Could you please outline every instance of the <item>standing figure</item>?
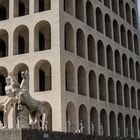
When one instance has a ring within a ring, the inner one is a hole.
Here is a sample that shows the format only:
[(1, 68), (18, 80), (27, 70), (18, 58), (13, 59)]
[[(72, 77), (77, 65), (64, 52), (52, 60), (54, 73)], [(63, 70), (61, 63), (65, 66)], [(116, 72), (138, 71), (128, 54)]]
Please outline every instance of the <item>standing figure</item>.
[(71, 132), (71, 123), (69, 119), (67, 122), (67, 132)]
[(91, 123), (91, 135), (94, 135), (94, 124), (92, 120)]
[(100, 135), (103, 136), (104, 134), (103, 124), (101, 122), (100, 129)]
[(135, 130), (133, 126), (132, 128), (132, 138), (134, 138), (135, 134)]
[[(8, 128), (8, 115), (12, 108), (13, 107), (14, 109), (17, 102), (18, 98), (17, 100), (17, 96), (19, 89), (19, 85), (12, 73), (9, 73), (8, 77), (6, 79), (6, 87), (5, 85), (6, 98), (4, 102), (3, 101), (4, 111), (3, 109), (4, 113), (4, 128)], [(16, 123), (15, 121), (14, 124)]]
[(80, 133), (83, 133), (84, 132), (84, 128), (82, 120), (80, 120), (79, 127)]
[(125, 137), (128, 137), (128, 128), (126, 128), (125, 131)]

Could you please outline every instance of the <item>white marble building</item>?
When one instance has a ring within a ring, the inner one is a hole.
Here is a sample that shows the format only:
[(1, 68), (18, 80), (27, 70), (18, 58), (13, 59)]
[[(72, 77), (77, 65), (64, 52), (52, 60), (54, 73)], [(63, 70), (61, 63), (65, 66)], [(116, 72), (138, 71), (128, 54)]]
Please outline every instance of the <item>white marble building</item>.
[(79, 129), (79, 123), (81, 119), (84, 127), (84, 133), (90, 133), (91, 122), (94, 122), (95, 134), (100, 134), (100, 126), (103, 125), (104, 136), (118, 136), (118, 129), (121, 137), (125, 136), (125, 130), (128, 129), (128, 135), (131, 136), (138, 137), (140, 130), (140, 44), (140, 36), (138, 32), (137, 8), (135, 0), (1, 0), (0, 3), (0, 94), (4, 95), (5, 78), (9, 72), (13, 71), (20, 83), (21, 81), (20, 72), (28, 68), (30, 79), (30, 86), (29, 84), (30, 93), (37, 99), (46, 101), (48, 104), (48, 109), (50, 113), (48, 120), (50, 130), (57, 131), (67, 131), (67, 122), (70, 121), (70, 131), (74, 133), (76, 129)]

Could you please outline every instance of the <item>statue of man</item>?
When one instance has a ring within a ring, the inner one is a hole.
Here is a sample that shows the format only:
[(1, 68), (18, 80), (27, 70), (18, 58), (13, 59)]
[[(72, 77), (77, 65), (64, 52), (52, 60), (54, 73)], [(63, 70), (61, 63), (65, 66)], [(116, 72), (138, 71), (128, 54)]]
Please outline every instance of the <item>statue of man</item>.
[(125, 131), (125, 137), (128, 137), (128, 128), (126, 128)]
[(67, 132), (70, 132), (71, 130), (71, 123), (69, 119), (67, 122)]
[(5, 90), (6, 94), (6, 98), (3, 104), (4, 106), (4, 128), (8, 128), (8, 115), (12, 107), (15, 107), (15, 105), (17, 102), (17, 94), (19, 89), (19, 85), (12, 73), (9, 73), (8, 77), (6, 79), (6, 85)]
[(100, 129), (100, 135), (103, 136), (104, 134), (103, 124), (101, 122)]
[(91, 123), (91, 135), (94, 135), (94, 124), (92, 120)]
[(134, 138), (135, 132), (135, 130), (133, 126), (132, 128), (132, 138)]
[(80, 133), (83, 133), (84, 132), (84, 128), (82, 120), (80, 120), (79, 127)]

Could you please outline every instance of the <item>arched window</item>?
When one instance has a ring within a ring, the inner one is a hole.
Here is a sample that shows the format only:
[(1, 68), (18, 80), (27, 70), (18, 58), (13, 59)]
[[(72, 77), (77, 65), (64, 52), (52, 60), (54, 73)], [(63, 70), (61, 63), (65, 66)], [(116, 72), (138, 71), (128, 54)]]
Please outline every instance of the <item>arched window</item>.
[(132, 58), (130, 58), (129, 63), (130, 78), (133, 80), (135, 80), (135, 73), (134, 66), (134, 62)]
[(5, 20), (9, 18), (9, 0), (1, 0), (0, 3), (0, 21), (3, 20)]
[(19, 14), (17, 15), (22, 16), (26, 15), (25, 14), (25, 7), (24, 2), (23, 4), (20, 0), (19, 2)]
[(138, 60), (135, 65), (136, 69), (136, 78), (137, 82), (140, 82), (140, 66)]
[(94, 28), (94, 10), (91, 2), (89, 1), (87, 1), (86, 6), (86, 12), (87, 24), (93, 28)]
[(112, 0), (112, 11), (116, 13), (117, 15), (118, 13), (118, 1), (114, 0)]
[(121, 29), (120, 33), (121, 31), (121, 45), (126, 48), (127, 47), (126, 44), (126, 31), (123, 25), (121, 25), (120, 31)]
[(77, 55), (82, 57), (85, 58), (85, 39), (83, 31), (80, 29), (78, 29), (77, 32)]
[(120, 137), (124, 137), (124, 119), (122, 114), (120, 112), (118, 115), (118, 128), (120, 131)]
[(110, 0), (104, 0), (104, 5), (109, 8), (110, 8)]
[[(98, 114), (96, 108), (92, 107), (90, 111), (90, 127), (93, 123), (94, 125), (94, 134), (98, 134)], [(92, 130), (91, 129), (91, 131), (92, 131)]]
[(137, 15), (135, 9), (133, 7), (132, 12), (132, 16), (133, 28), (134, 26), (137, 30), (137, 25), (138, 27), (137, 22)]
[[(87, 107), (86, 109), (85, 105), (82, 104), (79, 108), (79, 126), (81, 122), (83, 125), (84, 126), (88, 126), (87, 112)], [(87, 134), (88, 132), (88, 128), (87, 127), (83, 130), (84, 132), (82, 133)]]
[(65, 42), (64, 41), (65, 45), (65, 50), (66, 50), (70, 52), (74, 52), (74, 32), (71, 24), (67, 22), (65, 25), (65, 29), (64, 33), (65, 37), (64, 40)]
[(127, 31), (127, 36), (128, 40), (127, 38), (128, 42), (128, 49), (133, 52), (133, 45), (132, 34), (130, 30)]
[(41, 32), (39, 32), (39, 51), (41, 51), (45, 49), (45, 37), (43, 33)]
[(93, 98), (97, 98), (97, 84), (96, 79), (97, 81), (95, 73), (92, 69), (89, 73), (89, 96)]
[(40, 69), (39, 72), (39, 91), (45, 91), (45, 72), (44, 71)]
[(34, 48), (34, 51), (41, 51), (51, 49), (51, 28), (50, 24), (46, 21), (39, 21), (41, 22), (37, 23), (34, 29), (34, 46), (35, 44)]
[(64, 0), (64, 11), (70, 14), (71, 15), (73, 15), (73, 0)]
[[(7, 56), (7, 52), (8, 54), (7, 50), (8, 52), (7, 47), (7, 46), (5, 41), (0, 39), (0, 57), (4, 57)], [(8, 41), (8, 40), (7, 39), (7, 41)]]
[(13, 47), (14, 45), (13, 54), (15, 55), (20, 54), (24, 54), (29, 52), (29, 32), (28, 28), (24, 25), (20, 25), (22, 26), (19, 26), (15, 29), (14, 34), (14, 40), (13, 43), (14, 41)]
[(102, 124), (103, 130), (104, 133), (103, 134), (104, 136), (108, 136), (108, 125), (107, 114), (105, 110), (103, 108), (100, 113), (100, 122), (101, 120), (100, 124), (100, 128)]
[(111, 70), (113, 70), (113, 54), (112, 49), (108, 44), (107, 48), (106, 53), (107, 51), (106, 55), (107, 53), (107, 68)]
[(111, 103), (115, 103), (115, 96), (114, 83), (112, 78), (109, 78), (108, 83), (108, 97), (109, 99), (107, 100)]
[(7, 12), (5, 7), (4, 7), (0, 5), (0, 21), (5, 20), (7, 17), (6, 18), (7, 14), (6, 12)]
[(113, 31), (114, 37), (114, 41), (118, 43), (120, 42), (119, 37), (119, 28), (118, 24), (116, 20), (114, 20), (113, 23)]
[(137, 120), (136, 116), (133, 116), (132, 121), (133, 134), (134, 136), (132, 137), (137, 138), (138, 138), (138, 133), (137, 124)]
[(116, 87), (117, 101), (118, 106), (119, 105), (123, 105), (123, 101), (122, 90), (122, 85), (120, 81), (117, 81)]
[(118, 50), (116, 50), (115, 53), (115, 71), (120, 74), (121, 74), (121, 59), (120, 54)]
[(87, 45), (88, 43), (88, 60), (94, 62), (96, 61), (95, 50), (95, 43), (94, 39), (92, 35), (89, 35), (88, 38), (87, 42), (88, 40)]
[(5, 90), (6, 82), (5, 81), (5, 77), (4, 76), (0, 74), (0, 96), (2, 96), (6, 95)]
[(131, 90), (131, 108), (136, 109), (136, 92), (134, 87), (132, 87)]
[(29, 14), (29, 0), (15, 0), (14, 3), (14, 15), (15, 17), (22, 16)]
[(41, 60), (35, 65), (34, 74), (34, 78), (35, 82), (34, 87), (35, 92), (44, 91), (52, 90), (51, 89), (51, 67), (50, 63), (46, 60)]
[(75, 1), (76, 5), (76, 18), (77, 18), (82, 21), (84, 21), (84, 5), (83, 0), (77, 0)]
[(80, 66), (78, 69), (78, 93), (85, 96), (87, 95), (87, 91), (85, 90), (87, 90), (86, 77), (86, 72), (83, 66)]
[(25, 41), (23, 37), (19, 35), (18, 38), (18, 54), (24, 54), (25, 52)]
[(102, 10), (101, 12), (100, 8), (96, 8), (96, 27), (97, 31), (101, 32), (102, 34), (103, 32), (103, 19)]
[(128, 115), (126, 115), (125, 120), (125, 129), (128, 129), (128, 137), (131, 137), (131, 123), (130, 116)]
[(106, 101), (106, 83), (105, 78), (103, 74), (102, 73), (99, 77), (99, 96), (100, 100)]
[(123, 75), (127, 77), (128, 77), (128, 63), (127, 58), (125, 54), (123, 54), (122, 59), (123, 71)]
[(112, 38), (112, 31), (111, 20), (108, 14), (106, 14), (105, 17), (105, 32), (107, 37)]
[(125, 107), (131, 108), (130, 107), (130, 101), (129, 88), (127, 84), (125, 84), (124, 87), (124, 101)]
[(44, 0), (39, 0), (39, 12), (46, 10), (45, 9), (45, 4)]
[(124, 20), (124, 4), (123, 0), (119, 0), (119, 12), (120, 18), (121, 16)]
[(76, 110), (75, 105), (71, 102), (69, 102), (66, 109), (66, 124), (68, 125), (68, 121), (70, 121), (71, 125), (70, 126), (70, 130), (68, 130), (68, 126), (67, 127), (67, 131), (70, 132), (74, 133), (76, 129)]
[(116, 120), (115, 113), (112, 111), (111, 111), (109, 116), (110, 126), (110, 136), (115, 137), (116, 135)]
[(134, 42), (135, 54), (139, 55), (139, 43), (137, 35), (135, 33), (134, 38)]
[(98, 50), (98, 64), (102, 66), (105, 66), (105, 55), (103, 42), (100, 40), (99, 40), (97, 45), (98, 49), (97, 52)]
[(75, 72), (74, 67), (72, 63), (73, 62), (68, 61), (66, 64), (65, 71), (65, 81), (66, 91), (75, 92)]
[(52, 9), (51, 8), (51, 0), (34, 0), (34, 12), (37, 13), (35, 12), (40, 12), (48, 10)]
[(131, 24), (131, 16), (130, 7), (128, 3), (127, 2), (125, 7), (126, 9), (126, 21)]
[(138, 110), (140, 110), (140, 89), (138, 89), (137, 92), (137, 98)]

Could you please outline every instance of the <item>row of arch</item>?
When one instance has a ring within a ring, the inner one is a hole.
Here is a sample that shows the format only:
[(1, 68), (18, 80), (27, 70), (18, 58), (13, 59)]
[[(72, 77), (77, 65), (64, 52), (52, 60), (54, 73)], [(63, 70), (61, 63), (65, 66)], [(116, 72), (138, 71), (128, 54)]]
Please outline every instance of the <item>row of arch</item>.
[[(78, 29), (76, 33), (76, 47), (77, 55), (84, 58), (87, 56), (88, 60), (95, 63), (96, 61), (99, 65), (104, 66), (108, 65), (107, 66), (107, 68), (110, 70), (114, 70), (114, 71), (127, 77), (129, 77), (133, 80), (140, 81), (139, 72), (139, 63), (137, 60), (136, 64), (131, 56), (129, 59), (128, 61), (126, 54), (122, 54), (122, 57), (120, 53), (117, 49), (114, 52), (112, 48), (109, 44), (108, 46), (107, 44), (106, 49), (105, 51), (105, 47), (102, 41), (100, 40), (97, 41), (97, 46), (96, 48), (96, 43), (93, 36), (91, 35), (92, 34), (88, 35), (87, 39), (85, 38), (84, 33), (81, 29)], [(72, 27), (70, 23), (67, 22), (65, 25), (65, 35), (64, 42), (65, 50), (66, 50), (73, 53), (75, 52), (74, 43), (74, 32)], [(134, 44), (136, 53), (139, 54), (139, 48), (138, 39), (136, 35), (134, 35), (134, 39), (132, 42), (132, 34), (130, 38), (128, 34), (128, 42), (129, 46), (132, 44)], [(87, 45), (87, 51), (86, 50), (86, 43)], [(128, 32), (129, 34), (129, 29)], [(86, 51), (87, 53), (86, 55)], [(106, 60), (105, 58), (106, 56)], [(96, 59), (97, 57), (97, 61)]]
[[(124, 26), (125, 25), (120, 25), (120, 28), (118, 23), (114, 18), (113, 25), (113, 39), (116, 43), (120, 43), (124, 48), (126, 48), (132, 52), (133, 52), (137, 55), (139, 55), (139, 40), (137, 34), (132, 34), (131, 30), (128, 29), (127, 32)], [(67, 50), (71, 52), (74, 52), (74, 42), (75, 38), (74, 37), (75, 35), (73, 27), (71, 23), (67, 22), (65, 23), (64, 32), (64, 40), (65, 50)], [(80, 45), (80, 49), (84, 54), (85, 52), (85, 47), (86, 43), (85, 39), (86, 40), (83, 30), (79, 28), (78, 30), (77, 28), (76, 34), (77, 52), (78, 53), (78, 49)], [(112, 36), (111, 25), (110, 26), (111, 22), (110, 19), (107, 14), (106, 17), (109, 22), (107, 21), (106, 29), (106, 35), (111, 37)], [(92, 45), (93, 46), (95, 45), (94, 40), (92, 36), (91, 35), (89, 39), (88, 37), (88, 43), (93, 42)], [(82, 58), (83, 57), (86, 55), (82, 54), (79, 54)], [(100, 30), (103, 28), (99, 27), (99, 31)], [(100, 16), (101, 15), (97, 16), (100, 17)], [(101, 22), (98, 23), (101, 24)]]
[[(75, 9), (76, 13), (75, 12), (76, 18), (77, 18), (82, 21), (84, 21), (85, 19), (83, 18), (86, 18), (86, 22), (88, 25), (94, 28), (94, 20), (95, 22), (94, 15), (94, 3), (92, 1), (88, 0), (86, 2), (86, 6), (84, 6), (84, 1), (82, 0), (77, 0), (74, 2), (73, 0), (69, 1), (70, 0), (64, 0), (64, 11), (72, 15), (74, 15), (73, 10), (74, 12), (74, 8), (73, 5), (75, 5)], [(124, 19), (130, 24), (132, 23), (133, 27), (135, 27), (137, 30), (138, 23), (137, 18), (137, 14), (134, 8), (132, 8), (131, 10), (130, 5), (128, 2), (124, 4), (124, 2), (123, 0), (115, 1), (117, 0), (112, 0), (110, 5), (110, 0), (104, 0), (105, 7), (106, 6), (110, 8), (111, 3), (112, 5), (112, 11), (114, 11), (117, 15), (119, 12), (119, 16)], [(102, 10), (99, 11), (100, 7), (96, 8), (96, 24), (101, 24), (103, 23), (102, 14)], [(84, 10), (86, 13), (86, 17), (84, 17)], [(86, 9), (83, 8), (86, 7)], [(100, 15), (100, 16), (97, 15), (101, 14)], [(98, 31), (98, 26), (97, 29)]]
[[(130, 107), (134, 109), (140, 109), (140, 89), (137, 90), (137, 94), (134, 86), (133, 85), (130, 89), (129, 87), (127, 83), (126, 83), (123, 85), (119, 80), (115, 83), (113, 78), (109, 77), (107, 80), (103, 74), (100, 74), (98, 77), (97, 74), (93, 71), (95, 70), (90, 70), (88, 74), (88, 76), (85, 69), (81, 64), (78, 68), (77, 73), (74, 66), (71, 61), (69, 61), (66, 63), (65, 72), (65, 87), (66, 91), (73, 92), (73, 93), (76, 92), (76, 83), (78, 83), (77, 87), (78, 93), (79, 94), (84, 96), (88, 96), (92, 98), (98, 98), (101, 100), (116, 104), (130, 108)], [(98, 87), (99, 89), (96, 88)], [(98, 94), (99, 92), (99, 96)]]
[[(44, 50), (51, 49), (51, 27), (49, 23), (50, 22), (44, 21), (39, 21), (41, 22), (37, 23), (34, 29), (34, 51), (40, 51)], [(29, 28), (25, 25), (20, 25), (14, 30), (13, 37), (13, 47), (14, 45), (13, 51), (13, 55), (15, 55), (29, 53)], [(0, 57), (3, 57), (8, 56), (9, 46), (9, 36), (8, 32), (4, 29), (1, 29), (0, 32)]]
[[(91, 133), (91, 123), (95, 124), (94, 125), (94, 134), (96, 135), (100, 135), (101, 133), (101, 124), (103, 127), (104, 136), (110, 136), (115, 137), (117, 136), (122, 137), (126, 137), (125, 131), (128, 129), (128, 137), (139, 137), (138, 135), (140, 127), (140, 120), (137, 120), (137, 118), (135, 115), (131, 118), (129, 115), (129, 114), (124, 115), (121, 113), (117, 113), (117, 115), (114, 111), (110, 111), (108, 114), (107, 112), (104, 108), (99, 111), (94, 107), (91, 108), (89, 113), (85, 105), (84, 104), (80, 105), (78, 112), (76, 112), (75, 105), (71, 102), (69, 102), (67, 106), (66, 113), (66, 121), (71, 121), (71, 127), (70, 125), (71, 132), (75, 132), (73, 131), (76, 130), (76, 114), (78, 114), (78, 117), (79, 123), (81, 119), (83, 121), (84, 129), (84, 133), (86, 134), (90, 131)], [(91, 117), (88, 117), (88, 113), (90, 116)], [(90, 130), (87, 129), (90, 128)], [(90, 120), (87, 119), (89, 118)]]
[[(137, 25), (134, 25), (137, 23), (134, 23), (134, 20), (136, 20), (136, 13), (135, 15), (136, 12), (132, 10), (131, 12), (130, 4), (127, 2), (125, 4), (123, 0), (116, 1), (114, 0), (112, 0), (112, 11), (116, 13), (117, 15), (119, 10), (119, 13), (120, 17), (124, 18), (122, 19), (126, 19), (126, 20), (130, 25), (132, 21), (131, 21), (133, 18), (133, 25), (136, 29), (137, 27)], [(104, 0), (104, 5), (109, 8), (110, 8), (110, 0)], [(134, 0), (133, 2), (135, 3)], [(119, 4), (119, 9), (118, 7)]]
[[(14, 0), (14, 14), (13, 16), (15, 17), (27, 15), (29, 14), (29, 10), (30, 6), (29, 5), (29, 0)], [(51, 8), (51, 0), (34, 0), (34, 12), (37, 13), (35, 12), (40, 12), (48, 10), (52, 9)], [(0, 3), (0, 20), (4, 20), (9, 18), (9, 16), (10, 10), (11, 10), (13, 9), (9, 9), (9, 0), (1, 0)]]
[[(52, 89), (51, 74), (51, 63), (50, 65), (49, 61), (45, 60), (41, 60), (39, 61), (35, 64), (34, 71), (34, 91), (36, 92), (40, 92), (47, 91)], [(30, 75), (30, 71), (27, 65), (23, 63), (19, 63), (21, 64), (18, 64), (14, 67), (13, 72), (13, 73), (18, 80), (18, 81), (20, 84), (22, 80), (21, 73), (23, 71), (28, 70)], [(8, 75), (8, 72), (6, 68), (4, 67), (0, 67), (0, 96), (5, 95), (5, 80)]]

